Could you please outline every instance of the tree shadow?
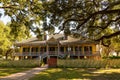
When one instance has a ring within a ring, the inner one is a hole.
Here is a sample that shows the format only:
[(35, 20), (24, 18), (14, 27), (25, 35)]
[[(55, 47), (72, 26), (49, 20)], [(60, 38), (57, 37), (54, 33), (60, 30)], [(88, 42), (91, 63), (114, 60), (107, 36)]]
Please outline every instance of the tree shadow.
[(51, 68), (49, 69), (44, 71), (39, 73), (39, 74), (29, 80), (80, 80), (78, 79), (83, 80), (119, 80), (120, 78), (120, 73), (116, 72), (112, 72), (108, 73), (104, 72), (105, 73), (100, 73), (98, 72), (97, 74), (97, 70), (99, 69), (86, 69), (72, 68)]

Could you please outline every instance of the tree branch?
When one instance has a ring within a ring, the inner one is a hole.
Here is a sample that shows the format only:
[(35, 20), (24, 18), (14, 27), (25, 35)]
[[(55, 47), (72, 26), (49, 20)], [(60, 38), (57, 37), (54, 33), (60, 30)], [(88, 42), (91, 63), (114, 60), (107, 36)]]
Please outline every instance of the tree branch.
[(120, 1), (116, 1), (112, 3), (105, 9), (105, 10), (109, 9), (115, 6), (120, 4)]
[(17, 5), (10, 5), (6, 6), (0, 6), (0, 8), (6, 9), (4, 8), (9, 8), (12, 9), (10, 8), (15, 9), (19, 9), (15, 6), (19, 6)]
[(101, 27), (102, 29), (103, 30), (107, 28), (112, 22), (115, 22), (119, 20), (120, 18), (120, 16), (118, 17), (114, 20), (110, 20), (104, 27)]
[(95, 40), (95, 41), (99, 41), (104, 39), (108, 39), (120, 34), (120, 31), (119, 31), (112, 33), (113, 34), (103, 36), (100, 38)]
[(106, 47), (109, 47), (111, 43), (110, 39), (107, 44), (103, 42), (105, 41), (103, 40), (101, 40), (102, 45)]
[(85, 19), (81, 24), (76, 27), (76, 29), (78, 29), (83, 25), (89, 21), (93, 16), (97, 16), (99, 14), (112, 14), (119, 13), (120, 11), (120, 9), (115, 9), (117, 10), (108, 10), (106, 11), (102, 10), (104, 11), (99, 11), (92, 14)]

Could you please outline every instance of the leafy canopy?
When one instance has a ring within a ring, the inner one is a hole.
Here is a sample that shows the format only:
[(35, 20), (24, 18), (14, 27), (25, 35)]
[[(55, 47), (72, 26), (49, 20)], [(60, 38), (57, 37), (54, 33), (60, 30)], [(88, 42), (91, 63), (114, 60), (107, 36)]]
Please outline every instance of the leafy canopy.
[(9, 27), (5, 26), (3, 22), (1, 20), (0, 23), (0, 54), (4, 54), (1, 52), (3, 52), (8, 49), (11, 45), (11, 44), (9, 37), (11, 36), (8, 36), (10, 32), (11, 31)]
[[(5, 10), (5, 15), (7, 15), (11, 17), (11, 21), (12, 23), (16, 23), (24, 25), (34, 32), (39, 34), (44, 30), (46, 30), (54, 32), (56, 26), (57, 27), (58, 27), (60, 31), (62, 31), (67, 35), (72, 34), (76, 36), (77, 37), (83, 36), (90, 39), (97, 41), (101, 41), (103, 45), (108, 46), (110, 43), (110, 38), (116, 36), (120, 34), (119, 22), (120, 20), (120, 1), (118, 0), (48, 0), (50, 1), (46, 0), (1, 0), (1, 4), (0, 8)], [(110, 33), (107, 32), (108, 28), (114, 30)], [(40, 28), (39, 26), (33, 26), (35, 25), (42, 25), (42, 26), (42, 30)], [(43, 21), (43, 23), (41, 24), (41, 21)]]

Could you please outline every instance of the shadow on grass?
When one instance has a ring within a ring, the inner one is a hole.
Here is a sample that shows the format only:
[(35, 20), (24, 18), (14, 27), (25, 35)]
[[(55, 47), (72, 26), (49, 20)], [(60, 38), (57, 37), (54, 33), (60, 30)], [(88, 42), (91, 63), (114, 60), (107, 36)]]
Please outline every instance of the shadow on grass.
[(32, 68), (0, 68), (0, 77), (7, 76), (11, 74), (17, 73), (18, 72), (25, 71), (30, 69)]
[[(72, 68), (51, 68), (47, 70), (46, 70), (42, 72), (41, 72), (34, 77), (29, 80), (120, 80), (120, 72), (116, 71), (118, 72), (113, 71), (109, 71), (111, 70), (104, 72), (102, 72), (97, 69), (86, 69)], [(120, 70), (119, 68), (118, 70)]]

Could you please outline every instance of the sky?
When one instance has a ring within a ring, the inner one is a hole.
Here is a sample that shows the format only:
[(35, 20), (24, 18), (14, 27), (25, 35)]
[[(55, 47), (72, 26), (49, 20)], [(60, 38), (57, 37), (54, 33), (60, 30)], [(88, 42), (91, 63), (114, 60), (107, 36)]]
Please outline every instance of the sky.
[(6, 16), (2, 16), (0, 19), (1, 20), (5, 23), (3, 24), (8, 24), (6, 23), (10, 22), (11, 18), (10, 20), (10, 17)]
[(5, 23), (3, 24), (6, 24), (11, 21), (10, 17), (9, 16), (5, 16), (4, 14), (4, 10), (2, 9), (0, 9), (0, 13), (2, 13), (2, 17), (1, 15), (0, 20), (1, 20)]

